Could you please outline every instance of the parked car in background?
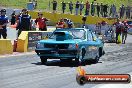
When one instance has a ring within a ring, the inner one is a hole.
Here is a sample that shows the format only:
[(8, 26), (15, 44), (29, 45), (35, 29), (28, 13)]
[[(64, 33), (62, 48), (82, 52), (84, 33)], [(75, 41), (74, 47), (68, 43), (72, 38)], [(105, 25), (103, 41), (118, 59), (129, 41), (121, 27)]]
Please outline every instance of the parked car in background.
[(38, 41), (37, 45), (35, 50), (38, 56), (40, 57), (42, 64), (45, 64), (47, 61), (47, 59), (60, 59), (62, 61), (66, 59), (69, 60), (75, 59), (75, 60), (77, 63), (82, 62), (84, 62), (88, 60), (92, 60), (95, 64), (96, 63), (98, 62), (100, 57), (102, 56), (104, 51), (103, 48), (104, 45), (102, 41), (99, 39), (97, 37), (93, 32), (88, 30), (89, 29), (81, 28), (65, 28), (63, 29), (56, 29), (49, 38), (50, 39), (44, 40), (42, 40)]

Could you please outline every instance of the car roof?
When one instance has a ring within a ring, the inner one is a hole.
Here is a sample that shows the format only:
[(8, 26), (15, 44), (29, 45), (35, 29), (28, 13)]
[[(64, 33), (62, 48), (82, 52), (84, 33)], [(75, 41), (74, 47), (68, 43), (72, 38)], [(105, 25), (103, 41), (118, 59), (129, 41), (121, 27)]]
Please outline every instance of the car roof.
[(54, 31), (60, 31), (73, 30), (86, 30), (91, 31), (89, 29), (83, 28), (58, 28)]

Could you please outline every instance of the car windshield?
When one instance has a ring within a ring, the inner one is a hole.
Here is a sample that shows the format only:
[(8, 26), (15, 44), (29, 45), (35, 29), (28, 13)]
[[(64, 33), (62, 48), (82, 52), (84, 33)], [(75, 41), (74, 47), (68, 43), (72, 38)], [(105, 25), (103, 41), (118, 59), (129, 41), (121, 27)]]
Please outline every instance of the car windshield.
[[(82, 30), (77, 30), (73, 29), (75, 30), (62, 30), (63, 31), (67, 31), (71, 33), (73, 39), (85, 39), (86, 38), (85, 35), (85, 33), (86, 35), (85, 30), (81, 29)], [(57, 36), (58, 35), (54, 35), (54, 34), (49, 38), (55, 39)], [(59, 30), (61, 31), (61, 29)], [(58, 31), (58, 30), (57, 29), (57, 31)], [(64, 35), (63, 36), (64, 38)], [(71, 37), (70, 36), (70, 38), (71, 38)]]

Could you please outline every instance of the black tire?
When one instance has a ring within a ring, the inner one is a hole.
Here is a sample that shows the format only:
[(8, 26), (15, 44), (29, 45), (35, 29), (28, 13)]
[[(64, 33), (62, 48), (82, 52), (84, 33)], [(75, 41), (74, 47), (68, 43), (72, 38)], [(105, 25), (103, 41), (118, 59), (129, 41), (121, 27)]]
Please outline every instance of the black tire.
[(91, 61), (96, 64), (97, 62), (98, 64), (99, 58), (97, 55), (94, 60)]
[(83, 76), (76, 76), (76, 80), (79, 85), (84, 85), (86, 82), (86, 78)]
[(41, 62), (42, 64), (46, 64), (47, 60), (47, 58), (45, 58), (41, 56), (41, 58), (40, 56)]
[[(83, 59), (85, 55), (86, 52), (84, 48), (83, 48), (80, 54), (81, 56), (82, 54), (81, 58), (79, 55), (78, 58), (75, 58), (75, 62), (78, 64), (83, 63), (85, 63), (85, 60)], [(80, 61), (81, 59), (81, 63)]]

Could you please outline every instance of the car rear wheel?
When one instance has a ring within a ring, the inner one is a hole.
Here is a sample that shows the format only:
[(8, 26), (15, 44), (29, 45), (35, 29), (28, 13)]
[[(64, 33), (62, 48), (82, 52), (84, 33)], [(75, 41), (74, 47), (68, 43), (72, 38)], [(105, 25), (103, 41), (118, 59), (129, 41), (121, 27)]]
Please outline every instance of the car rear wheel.
[(46, 64), (47, 60), (47, 58), (45, 58), (42, 56), (40, 57), (41, 61), (42, 64)]

